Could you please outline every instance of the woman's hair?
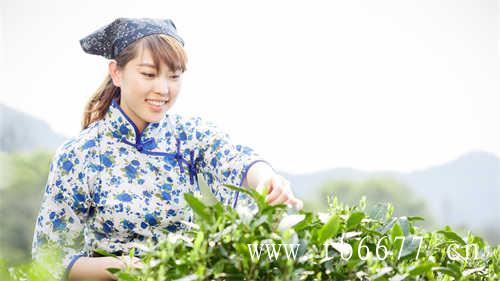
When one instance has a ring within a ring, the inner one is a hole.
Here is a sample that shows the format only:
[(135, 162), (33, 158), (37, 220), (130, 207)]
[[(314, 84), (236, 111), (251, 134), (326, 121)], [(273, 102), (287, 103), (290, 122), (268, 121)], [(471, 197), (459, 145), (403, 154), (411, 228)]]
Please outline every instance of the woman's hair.
[[(170, 70), (175, 71), (181, 70), (181, 72), (186, 72), (187, 57), (184, 49), (180, 43), (172, 37), (162, 34), (153, 34), (136, 41), (128, 46), (115, 58), (119, 69), (123, 69), (127, 63), (133, 59), (138, 55), (140, 50), (148, 49), (151, 53), (155, 66), (157, 73), (160, 67), (160, 62), (164, 62)], [(116, 94), (118, 87), (114, 86), (111, 77), (108, 73), (96, 92), (91, 96), (84, 109), (82, 124), (82, 129), (86, 129), (92, 123), (103, 118)]]

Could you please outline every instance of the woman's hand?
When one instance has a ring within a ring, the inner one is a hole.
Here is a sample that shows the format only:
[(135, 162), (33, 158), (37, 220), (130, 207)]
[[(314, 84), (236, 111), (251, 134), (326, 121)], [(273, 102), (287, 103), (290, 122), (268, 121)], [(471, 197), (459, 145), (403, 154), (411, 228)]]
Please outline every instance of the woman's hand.
[(109, 271), (107, 271), (111, 268), (125, 269), (128, 266), (132, 268), (143, 268), (144, 265), (140, 259), (136, 257), (130, 258), (130, 256), (119, 256), (115, 257), (111, 256), (106, 256), (102, 257), (81, 257), (77, 259), (76, 263), (72, 266), (70, 271), (68, 274), (68, 280), (118, 280), (118, 277)]
[(268, 193), (266, 197), (266, 202), (271, 205), (281, 204), (279, 203), (289, 204), (294, 206), (298, 209), (303, 209), (303, 203), (300, 199), (296, 198), (291, 189), (289, 180), (280, 175), (275, 173), (266, 180), (264, 180), (257, 186), (256, 190), (261, 193), (265, 186), (269, 187), (268, 188)]

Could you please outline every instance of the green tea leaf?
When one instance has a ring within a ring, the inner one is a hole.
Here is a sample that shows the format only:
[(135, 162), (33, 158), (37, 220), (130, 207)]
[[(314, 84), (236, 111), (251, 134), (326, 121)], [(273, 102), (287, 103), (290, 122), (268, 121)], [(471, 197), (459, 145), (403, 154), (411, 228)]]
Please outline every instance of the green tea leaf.
[(437, 233), (443, 234), (447, 239), (455, 241), (461, 244), (461, 245), (465, 245), (466, 243), (458, 234), (452, 231), (448, 231), (440, 230), (441, 231), (437, 231)]
[(423, 263), (410, 269), (410, 272), (409, 272), (411, 276), (415, 276), (420, 275), (427, 272), (432, 270), (432, 268), (436, 265), (433, 263)]
[(110, 257), (117, 257), (117, 255), (110, 253), (102, 249), (96, 249), (93, 251), (103, 256)]
[(224, 184), (224, 186), (233, 190), (245, 193), (249, 195), (257, 204), (259, 209), (262, 210), (265, 206), (269, 205), (266, 202), (265, 196), (262, 195), (254, 189), (250, 188), (246, 188), (238, 187), (232, 185), (226, 184)]
[(393, 241), (396, 240), (397, 237), (403, 237), (405, 236), (399, 223), (395, 223), (392, 228), (391, 232), (391, 236)]
[(131, 281), (137, 281), (140, 280), (136, 277), (131, 275), (131, 274), (124, 272), (119, 272), (118, 271), (117, 276), (120, 279), (118, 280)]
[(329, 220), (319, 231), (319, 243), (322, 244), (328, 239), (335, 236), (338, 232), (340, 228), (340, 219), (337, 215), (333, 215)]
[(191, 207), (196, 214), (197, 214), (203, 219), (208, 222), (211, 221), (211, 217), (208, 212), (207, 213), (206, 207), (203, 203), (191, 194), (187, 193), (184, 194), (185, 199)]
[(365, 216), (365, 213), (363, 212), (356, 212), (351, 214), (347, 221), (347, 229), (351, 229), (357, 226)]
[(209, 187), (202, 174), (198, 173), (197, 178), (200, 189), (202, 196), (201, 200), (204, 204), (208, 206), (212, 206), (220, 202), (217, 199), (213, 194), (210, 187)]
[(422, 217), (418, 216), (411, 216), (407, 217), (409, 219), (407, 220), (414, 221), (421, 221), (426, 220)]
[(433, 267), (432, 270), (435, 271), (440, 272), (455, 278), (457, 280), (461, 277), (461, 273), (449, 267)]

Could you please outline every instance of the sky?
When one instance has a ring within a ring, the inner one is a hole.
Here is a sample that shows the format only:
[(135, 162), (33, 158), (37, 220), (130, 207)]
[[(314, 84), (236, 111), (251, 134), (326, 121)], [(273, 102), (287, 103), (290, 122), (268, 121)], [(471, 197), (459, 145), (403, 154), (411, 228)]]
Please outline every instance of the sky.
[(189, 116), (197, 115), (214, 122), (228, 132), (234, 142), (251, 146), (279, 170), (294, 173), (304, 173), (339, 167), (351, 167), (368, 171), (383, 170), (411, 171), (450, 161), (469, 151), (482, 150), (500, 155), (499, 64), (500, 20), (498, 2), (493, 0), (445, 1), (428, 0), (332, 1), (51, 1), (1, 0), (0, 5), (0, 102), (46, 121), (54, 131), (70, 137), (78, 134), (84, 104), (108, 73), (106, 58), (83, 53), (78, 40), (119, 17), (151, 17), (172, 19), (185, 42), (189, 61), (181, 92), (172, 112)]

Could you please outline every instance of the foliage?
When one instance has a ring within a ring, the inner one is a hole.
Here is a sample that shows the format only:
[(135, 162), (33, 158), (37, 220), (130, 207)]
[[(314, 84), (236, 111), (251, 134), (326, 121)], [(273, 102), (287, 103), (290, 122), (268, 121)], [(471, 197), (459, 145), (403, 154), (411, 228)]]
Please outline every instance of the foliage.
[[(328, 212), (316, 213), (294, 209), (282, 204), (271, 206), (265, 202), (265, 197), (252, 189), (244, 189), (228, 185), (226, 187), (245, 192), (254, 199), (257, 209), (241, 205), (235, 209), (221, 204), (212, 197), (202, 180), (202, 198), (185, 193), (185, 198), (195, 213), (194, 223), (184, 222), (188, 227), (188, 231), (169, 234), (167, 239), (155, 245), (150, 241), (143, 247), (146, 252), (141, 258), (146, 266), (142, 269), (108, 269), (118, 276), (119, 280), (135, 281), (174, 280), (396, 280), (498, 280), (500, 272), (500, 246), (492, 247), (470, 232), (463, 236), (456, 233), (448, 226), (434, 232), (425, 231), (414, 224), (423, 217), (394, 216), (393, 204), (379, 204), (374, 208), (367, 208), (366, 197), (351, 206), (339, 203), (336, 197), (328, 199)], [(32, 263), (15, 266), (7, 270), (7, 265), (0, 260), (0, 277), (4, 280), (51, 280), (49, 272), (55, 258), (50, 256), (45, 264)]]
[(31, 258), (31, 246), (36, 218), (45, 186), (53, 152), (41, 150), (30, 153), (15, 153), (1, 156), (1, 162), (3, 175), (0, 185), (0, 256), (7, 260), (10, 265), (19, 264), (28, 260)]
[(59, 281), (53, 276), (55, 276), (64, 270), (60, 262), (62, 258), (62, 251), (53, 244), (40, 248), (40, 261), (31, 260), (26, 262), (20, 263), (15, 266), (8, 267), (4, 259), (0, 259), (0, 280), (11, 281)]
[[(196, 214), (196, 224), (183, 222), (190, 226), (190, 230), (184, 233), (170, 234), (168, 239), (156, 245), (149, 244), (146, 254), (142, 258), (147, 267), (140, 269), (129, 269), (116, 272), (121, 280), (275, 280), (497, 280), (500, 269), (500, 247), (491, 248), (481, 238), (469, 233), (463, 238), (447, 226), (436, 232), (427, 232), (415, 226), (413, 222), (424, 219), (420, 217), (393, 217), (394, 209), (390, 203), (367, 212), (365, 198), (352, 207), (341, 204), (335, 198), (329, 202), (328, 212), (316, 214), (302, 210), (297, 211), (282, 204), (271, 206), (265, 202), (265, 197), (255, 191), (226, 185), (230, 188), (249, 194), (256, 202), (258, 209), (252, 210), (244, 206), (236, 209), (228, 208), (205, 197), (197, 198), (189, 194), (184, 195)], [(251, 249), (253, 244), (261, 246), (252, 249), (262, 249), (260, 258)], [(274, 253), (271, 245), (275, 243)]]

